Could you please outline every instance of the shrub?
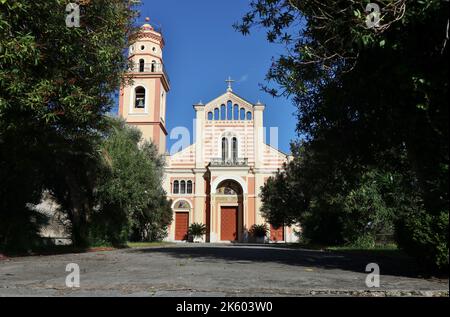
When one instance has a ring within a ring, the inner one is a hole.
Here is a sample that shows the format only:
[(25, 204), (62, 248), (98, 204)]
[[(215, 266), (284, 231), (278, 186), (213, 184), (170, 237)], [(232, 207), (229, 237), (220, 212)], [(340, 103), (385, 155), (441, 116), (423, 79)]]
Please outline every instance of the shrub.
[(374, 249), (376, 245), (376, 243), (375, 239), (373, 235), (368, 234), (359, 237), (353, 242), (347, 245), (349, 246), (349, 247), (357, 249), (365, 250), (370, 249)]
[(304, 213), (301, 223), (303, 240), (313, 244), (328, 245), (340, 245), (344, 243), (342, 235), (343, 228), (342, 219), (339, 212), (340, 207), (336, 205), (329, 206), (327, 203), (320, 201), (312, 204), (310, 211)]
[(397, 181), (401, 178), (389, 173), (385, 173), (374, 169), (364, 174), (361, 178), (359, 182), (343, 199), (341, 219), (343, 226), (342, 236), (346, 244), (353, 245), (364, 245), (370, 248), (375, 245), (375, 240), (377, 235), (392, 235), (394, 231), (394, 223), (395, 208), (402, 202), (398, 200), (399, 187)]
[(264, 224), (260, 225), (253, 225), (249, 231), (252, 236), (256, 238), (259, 238), (266, 237), (269, 231), (268, 227)]
[(443, 211), (437, 215), (431, 215), (423, 209), (411, 211), (399, 219), (396, 224), (396, 238), (400, 247), (410, 254), (416, 257), (421, 266), (429, 271), (439, 270), (448, 272), (449, 254), (448, 242), (449, 238), (449, 216), (448, 211)]
[(47, 216), (30, 208), (22, 208), (24, 209), (8, 210), (4, 212), (0, 212), (0, 252), (4, 252), (19, 253), (28, 251), (43, 245), (44, 241), (39, 234), (40, 230), (43, 226), (47, 225), (49, 220)]
[(189, 227), (188, 234), (196, 238), (201, 237), (207, 233), (207, 229), (206, 225), (198, 223), (194, 223)]

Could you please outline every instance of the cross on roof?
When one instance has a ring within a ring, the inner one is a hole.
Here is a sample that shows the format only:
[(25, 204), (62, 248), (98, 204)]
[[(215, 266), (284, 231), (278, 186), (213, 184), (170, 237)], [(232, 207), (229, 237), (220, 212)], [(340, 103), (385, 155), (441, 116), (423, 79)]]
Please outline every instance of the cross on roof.
[(228, 89), (226, 90), (230, 92), (234, 91), (232, 89), (232, 83), (236, 82), (234, 81), (236, 80), (232, 80), (230, 76), (229, 77), (225, 82), (229, 83), (228, 84)]

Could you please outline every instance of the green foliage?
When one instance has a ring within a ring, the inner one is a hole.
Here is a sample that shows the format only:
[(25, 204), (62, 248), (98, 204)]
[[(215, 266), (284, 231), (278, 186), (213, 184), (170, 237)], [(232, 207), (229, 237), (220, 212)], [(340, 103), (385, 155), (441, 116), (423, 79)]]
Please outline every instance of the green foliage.
[(333, 205), (328, 205), (326, 201), (320, 201), (321, 200), (312, 204), (310, 209), (309, 209), (302, 214), (302, 220), (300, 223), (303, 229), (300, 237), (303, 242), (315, 244), (336, 246), (337, 245), (344, 245), (343, 230), (343, 224), (341, 223), (342, 217), (340, 217), (340, 210)]
[[(28, 124), (39, 123), (54, 128), (59, 128), (66, 137), (87, 133), (87, 128), (99, 128), (104, 122), (104, 113), (109, 110), (112, 103), (111, 94), (119, 85), (128, 62), (122, 51), (127, 45), (127, 37), (131, 36), (131, 19), (135, 14), (123, 0), (101, 0), (93, 1), (83, 9), (81, 28), (67, 28), (65, 22), (65, 9), (67, 1), (58, 0), (40, 1), (19, 0), (2, 4), (0, 19), (0, 70), (1, 104), (0, 113), (3, 118), (15, 114), (29, 115), (23, 119), (34, 119)], [(14, 129), (18, 121), (12, 120), (7, 122), (10, 129)]]
[(121, 121), (114, 121), (112, 127), (101, 148), (105, 167), (99, 177), (95, 198), (98, 206), (93, 215), (95, 230), (91, 231), (93, 240), (107, 241), (114, 245), (121, 245), (129, 241), (158, 241), (165, 237), (167, 227), (172, 221), (171, 202), (167, 200), (166, 194), (162, 187), (164, 161), (153, 144), (146, 142), (141, 142), (141, 134), (139, 130), (127, 126)]
[(269, 232), (267, 225), (263, 224), (259, 225), (255, 224), (250, 228), (249, 233), (250, 233), (252, 237), (259, 238), (263, 238), (267, 236)]
[(44, 241), (39, 235), (41, 227), (48, 224), (49, 219), (46, 216), (31, 209), (21, 209), (17, 210), (9, 209), (0, 214), (0, 251), (13, 252), (25, 252), (44, 245)]
[[(35, 158), (40, 156), (35, 146), (37, 142), (31, 138), (25, 139), (13, 132), (3, 130), (3, 122), (0, 118), (0, 128), (3, 132), (0, 136), (0, 249), (15, 249), (12, 251), (26, 251), (32, 247), (37, 241), (40, 221), (34, 220), (37, 215), (28, 205), (40, 203), (41, 192), (44, 182), (44, 172), (35, 168)], [(31, 128), (28, 132), (40, 133)], [(23, 146), (17, 146), (20, 142)]]
[[(66, 0), (32, 1), (31, 0), (0, 1), (0, 220), (0, 244), (17, 245), (11, 235), (36, 223), (29, 206), (39, 203), (44, 189), (48, 189), (63, 207), (70, 219), (73, 242), (79, 247), (87, 244), (87, 227), (94, 204), (93, 194), (95, 175), (100, 165), (97, 150), (101, 135), (108, 125), (105, 116), (113, 103), (111, 96), (123, 81), (122, 76), (129, 63), (123, 52), (128, 45), (128, 38), (134, 35), (132, 23), (135, 13), (125, 0), (97, 0), (82, 8), (81, 28), (67, 28), (65, 21)], [(26, 235), (19, 234), (25, 240)]]
[(374, 245), (376, 240), (376, 235), (388, 235), (392, 236), (394, 232), (394, 226), (395, 212), (399, 205), (397, 193), (397, 186), (394, 179), (394, 176), (388, 173), (384, 174), (374, 170), (371, 170), (361, 177), (361, 183), (355, 189), (350, 191), (343, 199), (342, 219), (343, 229), (342, 235), (345, 242), (350, 245), (354, 244), (358, 245), (362, 243), (369, 245)]
[[(321, 172), (315, 164), (307, 159), (305, 155), (302, 159), (298, 159), (288, 165), (274, 177), (268, 180), (266, 186), (262, 188), (263, 216), (271, 223), (279, 225), (287, 225), (300, 224), (302, 228), (302, 238), (312, 243), (334, 245), (345, 244), (350, 245), (359, 244), (362, 238), (375, 242), (378, 236), (393, 236), (396, 209), (403, 203), (402, 196), (398, 193), (400, 179), (389, 173), (383, 173), (371, 168), (351, 183), (347, 180), (346, 184), (337, 181), (335, 186), (331, 186), (331, 179), (319, 178)], [(313, 154), (310, 149), (309, 155)]]
[[(427, 265), (445, 269), (448, 265), (448, 219), (441, 217), (442, 211), (449, 211), (448, 158), (448, 42), (445, 37), (449, 18), (448, 2), (437, 1), (378, 1), (382, 18), (378, 27), (370, 28), (366, 25), (365, 6), (371, 1), (353, 2), (341, 0), (314, 1), (252, 0), (250, 11), (235, 28), (247, 35), (252, 27), (259, 26), (266, 28), (269, 41), (284, 43), (290, 52), (276, 60), (266, 76), (268, 80), (276, 84), (275, 88), (267, 86), (263, 88), (274, 95), (291, 96), (298, 110), (298, 130), (301, 140), (294, 150), (296, 160), (275, 183), (290, 191), (293, 187), (300, 196), (294, 196), (271, 184), (262, 196), (271, 220), (279, 218), (278, 222), (300, 222), (304, 227), (304, 235), (316, 240), (321, 239), (336, 243), (360, 243), (385, 227), (389, 232), (392, 228), (392, 214), (405, 219), (396, 219), (400, 245)], [(276, 199), (280, 203), (279, 216), (274, 215)], [(294, 199), (294, 203), (287, 203), (285, 199)], [(368, 222), (375, 226), (366, 228)]]
[(294, 174), (287, 172), (278, 172), (274, 178), (269, 178), (265, 186), (261, 190), (261, 196), (263, 204), (261, 208), (261, 213), (266, 220), (273, 225), (279, 227), (299, 222), (297, 211), (298, 211), (306, 206), (299, 205), (299, 198), (297, 194), (301, 194), (303, 191), (298, 192), (294, 182)]
[(188, 234), (196, 238), (201, 237), (207, 233), (207, 226), (203, 224), (198, 223), (194, 223), (189, 227)]
[(371, 250), (375, 248), (376, 246), (376, 242), (373, 236), (369, 234), (365, 234), (367, 235), (362, 235), (357, 237), (356, 240), (348, 245), (351, 248), (359, 249), (364, 250)]
[(428, 214), (423, 208), (418, 208), (414, 210), (410, 210), (401, 217), (397, 222), (397, 228), (396, 232), (399, 245), (407, 252), (417, 257), (422, 266), (432, 270), (439, 268), (443, 270), (448, 267), (449, 255), (448, 241), (449, 237), (448, 225), (449, 223), (449, 217), (448, 210), (444, 210), (436, 216)]

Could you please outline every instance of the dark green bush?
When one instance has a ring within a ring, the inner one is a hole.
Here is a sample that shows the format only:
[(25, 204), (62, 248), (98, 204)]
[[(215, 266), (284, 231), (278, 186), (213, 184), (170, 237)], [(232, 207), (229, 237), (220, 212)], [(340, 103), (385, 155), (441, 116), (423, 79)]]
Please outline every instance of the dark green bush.
[(15, 210), (12, 214), (10, 209), (0, 213), (0, 251), (16, 253), (20, 253), (35, 249), (43, 246), (46, 242), (39, 235), (40, 228), (48, 223), (48, 218), (44, 215), (28, 208), (26, 208), (19, 210)]
[(404, 215), (396, 222), (396, 238), (399, 246), (409, 254), (415, 256), (421, 266), (429, 271), (439, 270), (448, 272), (449, 254), (448, 239), (449, 241), (449, 217), (448, 210), (442, 212), (437, 215), (431, 215), (422, 209), (418, 209), (410, 212)]
[(201, 237), (207, 233), (207, 226), (203, 224), (198, 223), (194, 223), (189, 227), (188, 234), (192, 236), (193, 237), (197, 237), (195, 238)]
[(334, 208), (326, 209), (325, 208), (316, 206), (311, 208), (311, 211), (304, 213), (302, 224), (302, 239), (304, 242), (323, 245), (338, 245), (343, 244), (342, 227), (341, 218)]
[(254, 224), (256, 225), (253, 225), (249, 231), (249, 232), (253, 237), (258, 238), (266, 237), (269, 231), (268, 227), (264, 224), (258, 225)]
[(120, 247), (126, 245), (129, 237), (130, 227), (127, 217), (124, 211), (120, 208), (111, 204), (103, 206), (101, 210), (95, 212), (91, 220), (89, 236), (89, 241), (91, 246), (109, 246)]

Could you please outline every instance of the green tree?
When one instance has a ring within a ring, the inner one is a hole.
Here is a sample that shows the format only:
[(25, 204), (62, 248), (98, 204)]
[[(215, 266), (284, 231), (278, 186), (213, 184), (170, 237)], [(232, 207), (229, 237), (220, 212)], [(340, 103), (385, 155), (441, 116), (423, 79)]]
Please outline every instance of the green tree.
[(87, 227), (93, 202), (92, 197), (93, 181), (99, 156), (95, 151), (102, 133), (107, 127), (105, 116), (113, 104), (111, 94), (121, 85), (123, 72), (127, 69), (128, 61), (123, 52), (135, 32), (132, 23), (136, 14), (125, 0), (93, 0), (81, 8), (81, 27), (68, 29), (65, 22), (67, 0), (34, 1), (22, 0), (1, 0), (0, 5), (0, 206), (0, 245), (19, 246), (11, 236), (34, 221), (32, 213), (28, 207), (39, 202), (43, 189), (50, 189), (65, 208), (72, 223), (73, 243), (78, 246), (87, 245)]
[(370, 167), (361, 171), (362, 175), (354, 175), (352, 169), (352, 178), (346, 176), (342, 167), (333, 167), (332, 163), (325, 165), (317, 165), (320, 156), (310, 148), (305, 151), (303, 145), (300, 150), (295, 147), (299, 144), (292, 144), (296, 158), (270, 179), (262, 189), (261, 195), (263, 204), (262, 209), (263, 216), (271, 223), (277, 226), (288, 225), (302, 225), (303, 239), (314, 243), (335, 245), (342, 244), (354, 245), (363, 240), (373, 245), (382, 236), (393, 236), (396, 211), (407, 201), (400, 191), (403, 178), (399, 175), (382, 172)]
[(260, 195), (263, 203), (261, 209), (262, 216), (272, 225), (277, 228), (301, 223), (302, 213), (309, 207), (309, 200), (305, 192), (299, 182), (301, 179), (297, 178), (295, 173), (297, 165), (293, 162), (285, 165), (283, 170), (278, 172), (275, 176), (268, 179), (266, 185), (261, 188), (261, 193)]
[(376, 240), (384, 240), (394, 235), (394, 229), (395, 213), (403, 202), (398, 195), (398, 176), (388, 173), (383, 173), (377, 170), (370, 170), (360, 178), (360, 183), (343, 198), (341, 221), (343, 228), (342, 234), (345, 243), (357, 245), (359, 241), (364, 241), (367, 247), (375, 246)]
[[(330, 0), (326, 1), (304, 0), (252, 0), (250, 11), (236, 28), (246, 35), (252, 27), (259, 25), (267, 28), (268, 41), (286, 44), (289, 53), (276, 60), (266, 77), (280, 88), (263, 87), (267, 91), (275, 95), (292, 96), (298, 110), (298, 131), (306, 145), (303, 155), (315, 157), (307, 164), (318, 168), (307, 169), (315, 174), (317, 182), (323, 189), (323, 197), (330, 201), (341, 200), (341, 192), (348, 193), (347, 187), (353, 188), (371, 167), (393, 174), (400, 174), (404, 180), (402, 192), (415, 203), (397, 211), (401, 215), (396, 222), (398, 241), (409, 252), (441, 268), (448, 266), (448, 219), (449, 202), (448, 197), (448, 44), (448, 1), (378, 1), (382, 18), (378, 26), (371, 27), (367, 23), (366, 5), (371, 1)], [(333, 215), (335, 208), (328, 209), (329, 204), (320, 202), (320, 213)], [(306, 175), (306, 179), (312, 181), (312, 175)], [(306, 186), (318, 186), (309, 182)]]
[(156, 146), (151, 143), (141, 140), (141, 134), (139, 130), (129, 127), (123, 121), (113, 121), (111, 129), (104, 141), (101, 148), (105, 168), (99, 175), (95, 192), (97, 206), (93, 215), (91, 235), (92, 239), (101, 243), (107, 242), (116, 245), (122, 245), (130, 239), (136, 241), (151, 241), (160, 240), (165, 237), (167, 227), (172, 221), (171, 202), (167, 200), (166, 193), (162, 187), (164, 158), (158, 154)]

